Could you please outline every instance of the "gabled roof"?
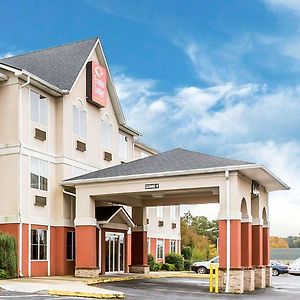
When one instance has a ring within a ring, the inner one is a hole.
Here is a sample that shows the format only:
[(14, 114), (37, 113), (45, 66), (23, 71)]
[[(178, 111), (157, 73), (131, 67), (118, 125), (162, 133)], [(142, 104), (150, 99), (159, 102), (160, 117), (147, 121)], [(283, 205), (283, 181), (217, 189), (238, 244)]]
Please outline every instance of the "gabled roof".
[(79, 180), (97, 178), (105, 178), (110, 177), (134, 175), (158, 173), (177, 171), (212, 168), (230, 166), (248, 165), (251, 163), (219, 157), (212, 156), (179, 148), (161, 153), (141, 159), (118, 165), (83, 175), (69, 180)]
[(122, 206), (105, 206), (101, 207), (96, 207), (96, 217), (97, 221), (101, 224), (106, 224), (112, 221), (115, 216), (120, 215), (121, 217), (127, 225), (131, 227), (135, 226), (134, 222), (126, 211)]
[(0, 63), (19, 69), (23, 69), (35, 75), (49, 83), (63, 90), (70, 90), (78, 75), (96, 43), (98, 39), (94, 38), (92, 39), (86, 40), (64, 45), (42, 50), (32, 52), (7, 58), (0, 59)]

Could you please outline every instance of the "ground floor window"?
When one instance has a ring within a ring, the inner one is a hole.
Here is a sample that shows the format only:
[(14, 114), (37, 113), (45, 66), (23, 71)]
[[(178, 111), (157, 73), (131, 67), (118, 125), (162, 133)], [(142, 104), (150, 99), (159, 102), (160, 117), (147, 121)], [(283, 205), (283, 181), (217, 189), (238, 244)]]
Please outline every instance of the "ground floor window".
[(164, 241), (162, 240), (157, 240), (157, 259), (163, 259), (164, 257)]
[(75, 260), (75, 233), (74, 231), (71, 231), (67, 232), (67, 260)]
[(47, 230), (41, 229), (32, 229), (31, 232), (31, 260), (47, 260)]
[(176, 249), (176, 240), (171, 240), (170, 247), (170, 252), (172, 253), (176, 253), (177, 252)]

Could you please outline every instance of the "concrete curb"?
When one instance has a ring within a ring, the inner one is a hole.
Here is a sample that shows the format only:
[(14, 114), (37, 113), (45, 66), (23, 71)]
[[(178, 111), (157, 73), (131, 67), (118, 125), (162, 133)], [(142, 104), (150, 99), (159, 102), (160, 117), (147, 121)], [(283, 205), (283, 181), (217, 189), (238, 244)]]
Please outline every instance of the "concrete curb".
[(106, 299), (124, 299), (125, 297), (126, 296), (122, 293), (97, 293), (81, 292), (75, 291), (55, 290), (48, 290), (48, 294), (50, 295), (57, 296), (61, 296), (80, 297), (87, 298)]
[(94, 279), (87, 280), (86, 283), (88, 285), (93, 285), (103, 283), (109, 283), (125, 281), (137, 280), (148, 279), (172, 278), (194, 278), (205, 279), (209, 279), (209, 274), (185, 274), (180, 274), (176, 273), (174, 274), (170, 273), (172, 274), (159, 274), (155, 275), (155, 274), (139, 276), (132, 276), (112, 277), (106, 277)]

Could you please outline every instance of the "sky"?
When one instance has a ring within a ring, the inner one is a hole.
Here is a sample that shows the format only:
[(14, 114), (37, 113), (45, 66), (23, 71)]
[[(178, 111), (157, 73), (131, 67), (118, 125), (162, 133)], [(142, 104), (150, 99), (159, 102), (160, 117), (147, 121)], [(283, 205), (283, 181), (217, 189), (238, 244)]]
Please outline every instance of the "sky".
[[(127, 124), (134, 127), (143, 133), (142, 141), (160, 151), (179, 147), (211, 154), (264, 164), (291, 187), (291, 191), (270, 193), (270, 212), (271, 234), (281, 236), (298, 235), (300, 231), (300, 21), (300, 0), (191, 0), (187, 1), (173, 0), (156, 1), (144, 0), (73, 0), (55, 1), (12, 0), (1, 3), (0, 11), (6, 16), (2, 27), (0, 43), (0, 56), (4, 57), (93, 37), (99, 37), (103, 46), (126, 118)], [(217, 217), (218, 208), (212, 205), (190, 207), (193, 214), (206, 215), (210, 218)]]

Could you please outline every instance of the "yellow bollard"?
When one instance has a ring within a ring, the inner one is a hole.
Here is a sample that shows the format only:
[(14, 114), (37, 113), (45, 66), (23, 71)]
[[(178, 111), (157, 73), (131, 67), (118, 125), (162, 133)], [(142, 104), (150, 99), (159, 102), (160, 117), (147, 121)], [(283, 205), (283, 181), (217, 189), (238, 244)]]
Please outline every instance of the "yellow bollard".
[(210, 264), (210, 290), (209, 290), (211, 294), (213, 291), (213, 271), (214, 267), (213, 269), (213, 264)]
[(215, 272), (215, 293), (219, 293), (218, 284), (219, 271), (219, 267), (216, 263)]
[[(209, 289), (210, 293), (213, 293), (213, 291), (216, 293), (220, 292), (219, 291), (218, 286), (218, 282), (219, 268), (218, 264), (211, 264), (210, 267), (210, 287)], [(215, 270), (215, 275), (214, 273)], [(215, 277), (215, 281), (214, 279)], [(215, 283), (215, 287), (214, 285)]]

